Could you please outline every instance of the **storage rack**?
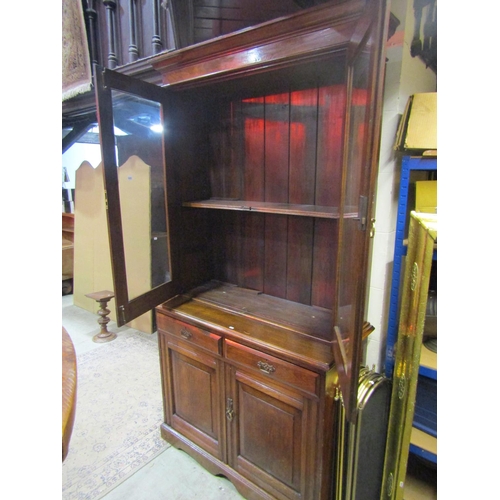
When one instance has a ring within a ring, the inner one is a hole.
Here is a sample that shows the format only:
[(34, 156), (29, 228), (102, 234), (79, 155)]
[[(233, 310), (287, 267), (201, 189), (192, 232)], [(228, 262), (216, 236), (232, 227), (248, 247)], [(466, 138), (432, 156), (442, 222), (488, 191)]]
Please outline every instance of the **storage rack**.
[[(395, 246), (390, 299), (385, 368), (385, 375), (392, 379), (395, 359), (395, 349), (397, 338), (400, 307), (400, 300), (401, 274), (404, 269), (403, 259), (407, 254), (407, 224), (409, 211), (414, 207), (410, 206), (410, 192), (411, 174), (415, 171), (437, 172), (437, 158), (433, 156), (415, 156), (405, 155), (402, 160), (402, 164), (398, 205)], [(422, 346), (422, 353), (419, 370), (419, 383), (420, 391), (417, 396), (411, 443), (410, 452), (433, 463), (437, 463), (436, 387), (437, 381), (437, 355)], [(433, 260), (437, 261), (437, 250), (434, 250)]]

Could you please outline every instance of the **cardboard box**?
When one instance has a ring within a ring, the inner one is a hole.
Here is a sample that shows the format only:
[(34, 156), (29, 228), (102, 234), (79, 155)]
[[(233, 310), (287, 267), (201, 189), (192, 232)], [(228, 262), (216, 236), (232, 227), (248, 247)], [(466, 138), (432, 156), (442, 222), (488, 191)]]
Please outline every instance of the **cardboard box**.
[(427, 151), (434, 151), (437, 156), (437, 92), (415, 94), (409, 97), (406, 108), (398, 128), (395, 147), (395, 150), (420, 152)]
[(427, 180), (423, 181), (415, 181), (415, 211), (419, 212), (428, 213), (437, 213), (437, 180)]

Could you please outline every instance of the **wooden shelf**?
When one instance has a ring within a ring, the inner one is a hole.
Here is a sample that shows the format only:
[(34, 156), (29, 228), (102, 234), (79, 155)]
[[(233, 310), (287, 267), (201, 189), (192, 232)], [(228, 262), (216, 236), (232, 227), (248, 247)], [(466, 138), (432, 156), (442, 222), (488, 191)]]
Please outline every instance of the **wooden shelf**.
[(295, 204), (262, 202), (230, 199), (209, 199), (197, 201), (184, 202), (182, 206), (187, 207), (213, 209), (225, 210), (248, 211), (262, 213), (267, 213), (289, 215), (334, 219), (339, 219), (339, 212), (337, 207)]

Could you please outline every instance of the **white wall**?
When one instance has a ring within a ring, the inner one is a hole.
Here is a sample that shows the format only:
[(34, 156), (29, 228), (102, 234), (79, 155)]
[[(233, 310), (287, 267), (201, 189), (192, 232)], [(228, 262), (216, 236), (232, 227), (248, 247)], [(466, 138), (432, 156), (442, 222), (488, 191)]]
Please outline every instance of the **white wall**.
[(436, 91), (436, 76), (420, 59), (410, 57), (410, 46), (413, 35), (413, 0), (391, 0), (391, 11), (401, 22), (395, 33), (387, 43), (387, 57), (382, 123), (379, 171), (376, 189), (376, 204), (375, 208), (376, 228), (373, 244), (370, 275), (367, 320), (375, 327), (375, 331), (369, 336), (365, 364), (370, 367), (374, 366), (377, 371), (382, 372), (384, 367), (391, 281), (394, 250), (401, 158), (393, 149), (398, 124), (403, 113), (409, 96), (415, 93)]

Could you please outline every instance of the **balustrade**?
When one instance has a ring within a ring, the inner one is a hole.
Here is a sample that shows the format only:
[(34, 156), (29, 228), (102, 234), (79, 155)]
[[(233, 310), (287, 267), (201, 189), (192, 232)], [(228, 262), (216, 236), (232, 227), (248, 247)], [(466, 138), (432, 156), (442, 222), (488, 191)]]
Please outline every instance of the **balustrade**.
[(158, 0), (120, 0), (82, 0), (88, 38), (90, 59), (92, 64), (96, 63), (112, 69), (152, 56), (166, 50), (171, 50), (175, 48), (174, 42), (173, 27), (170, 17), (170, 9), (169, 2)]

